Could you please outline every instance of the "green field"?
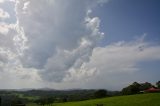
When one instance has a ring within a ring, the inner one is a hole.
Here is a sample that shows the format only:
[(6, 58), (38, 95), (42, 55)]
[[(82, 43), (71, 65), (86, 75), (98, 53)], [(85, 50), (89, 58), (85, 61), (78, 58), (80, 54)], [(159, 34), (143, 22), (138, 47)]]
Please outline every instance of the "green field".
[[(151, 93), (149, 94), (141, 94), (133, 95), (125, 96), (109, 97), (101, 99), (97, 99), (84, 101), (78, 102), (71, 102), (61, 103), (53, 104), (53, 106), (96, 106), (96, 104), (104, 104), (104, 106), (160, 106), (160, 93)], [(37, 106), (33, 104), (31, 105), (32, 104), (26, 106)]]

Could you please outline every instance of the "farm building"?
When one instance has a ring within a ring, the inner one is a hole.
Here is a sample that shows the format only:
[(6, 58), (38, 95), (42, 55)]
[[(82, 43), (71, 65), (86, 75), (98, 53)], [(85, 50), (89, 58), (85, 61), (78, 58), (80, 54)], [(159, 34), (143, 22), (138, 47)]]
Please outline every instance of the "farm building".
[(153, 87), (150, 88), (144, 91), (145, 92), (160, 92), (160, 89)]

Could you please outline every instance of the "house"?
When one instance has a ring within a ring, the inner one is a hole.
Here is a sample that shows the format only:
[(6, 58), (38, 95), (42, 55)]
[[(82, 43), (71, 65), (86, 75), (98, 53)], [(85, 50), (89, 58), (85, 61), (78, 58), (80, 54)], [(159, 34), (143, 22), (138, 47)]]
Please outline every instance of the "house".
[(145, 92), (160, 92), (160, 89), (153, 87), (150, 88), (144, 91)]

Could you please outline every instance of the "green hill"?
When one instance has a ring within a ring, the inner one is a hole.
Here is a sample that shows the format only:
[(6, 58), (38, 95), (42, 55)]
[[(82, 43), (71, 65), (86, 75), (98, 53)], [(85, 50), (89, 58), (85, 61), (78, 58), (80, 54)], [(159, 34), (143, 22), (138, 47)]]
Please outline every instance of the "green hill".
[(53, 105), (55, 106), (96, 106), (96, 104), (104, 104), (104, 106), (160, 106), (160, 93), (152, 93), (148, 94), (139, 94), (135, 95), (123, 96), (111, 97), (100, 99), (89, 100), (85, 101), (77, 102), (59, 103)]

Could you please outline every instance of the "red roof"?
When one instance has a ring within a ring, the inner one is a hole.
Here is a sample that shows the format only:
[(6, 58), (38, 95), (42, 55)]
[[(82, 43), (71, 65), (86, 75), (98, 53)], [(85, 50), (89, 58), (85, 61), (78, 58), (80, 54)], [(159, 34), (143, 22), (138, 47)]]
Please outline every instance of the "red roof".
[(144, 91), (149, 92), (160, 92), (160, 89), (159, 89), (152, 87)]

